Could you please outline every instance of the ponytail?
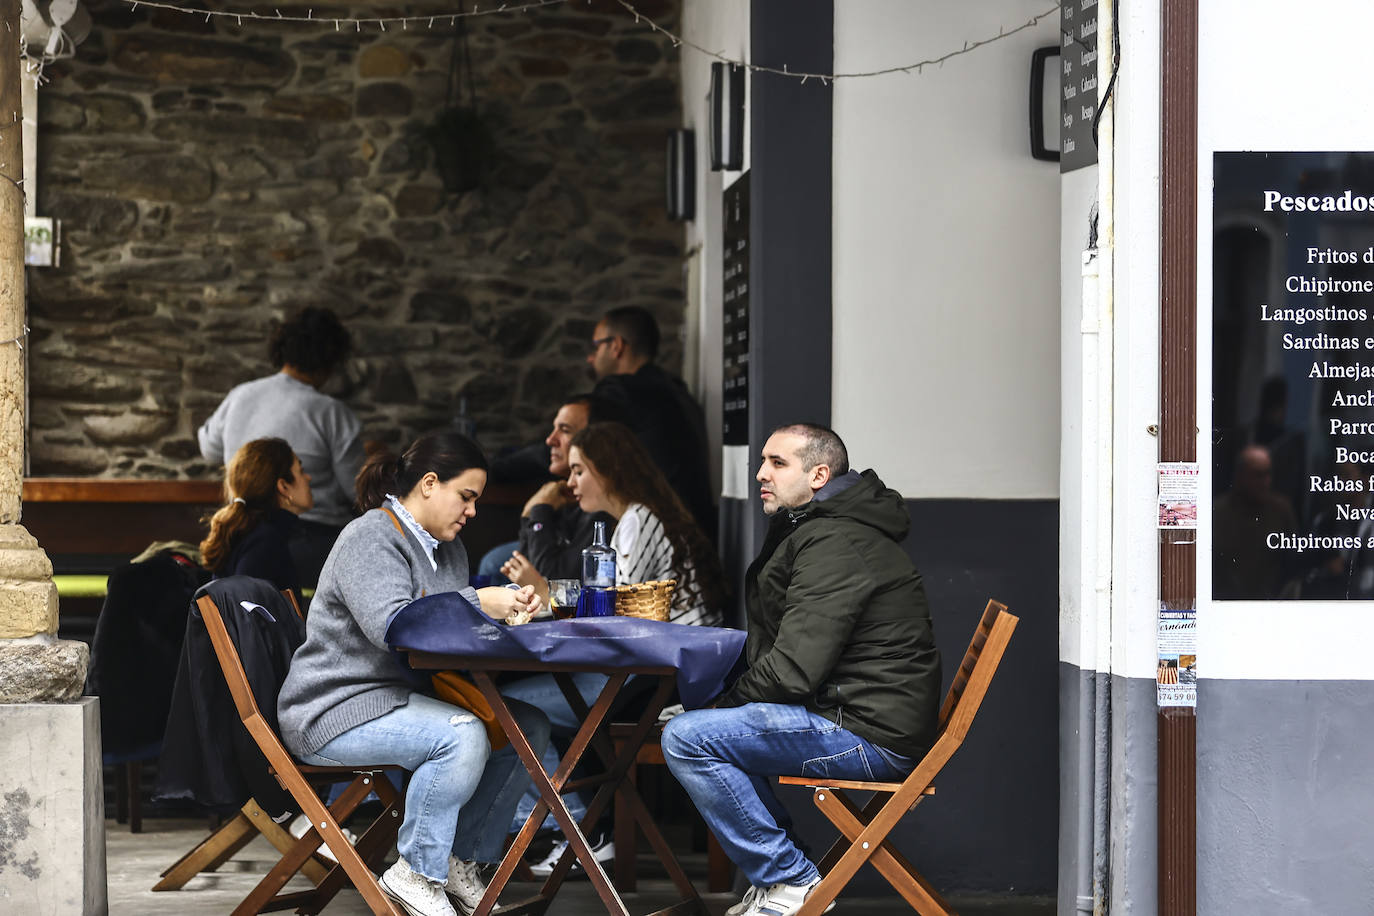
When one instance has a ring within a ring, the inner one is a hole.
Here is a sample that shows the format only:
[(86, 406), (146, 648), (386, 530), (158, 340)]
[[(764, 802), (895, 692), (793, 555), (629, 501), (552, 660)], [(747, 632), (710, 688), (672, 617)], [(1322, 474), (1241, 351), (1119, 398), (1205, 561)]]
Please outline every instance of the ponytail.
[(202, 565), (214, 572), (220, 572), (233, 548), (233, 544), (261, 521), (265, 512), (262, 508), (251, 509), (245, 504), (232, 499), (208, 517), (209, 533), (200, 545)]
[(278, 438), (263, 438), (245, 443), (235, 454), (227, 466), (224, 487), (225, 504), (206, 520), (210, 531), (200, 545), (203, 565), (214, 572), (221, 572), (236, 543), (263, 520), (269, 511), (277, 506), (277, 480), (294, 481), (293, 470), (295, 455), (288, 443)]
[(355, 487), (359, 509), (364, 513), (382, 505), (388, 493), (395, 493), (401, 465), (401, 458), (388, 448), (380, 448), (370, 454), (360, 469), (355, 480)]

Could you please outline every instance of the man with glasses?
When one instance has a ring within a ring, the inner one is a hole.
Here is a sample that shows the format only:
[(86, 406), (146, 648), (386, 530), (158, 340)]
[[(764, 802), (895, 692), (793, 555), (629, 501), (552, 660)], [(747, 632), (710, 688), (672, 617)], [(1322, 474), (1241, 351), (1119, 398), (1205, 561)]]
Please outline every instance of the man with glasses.
[(704, 413), (681, 379), (671, 376), (655, 363), (661, 338), (657, 322), (647, 310), (636, 305), (612, 309), (596, 324), (587, 360), (597, 381), (593, 394), (617, 407), (702, 529), (714, 541), (717, 532), (714, 503), (710, 491), (708, 444)]

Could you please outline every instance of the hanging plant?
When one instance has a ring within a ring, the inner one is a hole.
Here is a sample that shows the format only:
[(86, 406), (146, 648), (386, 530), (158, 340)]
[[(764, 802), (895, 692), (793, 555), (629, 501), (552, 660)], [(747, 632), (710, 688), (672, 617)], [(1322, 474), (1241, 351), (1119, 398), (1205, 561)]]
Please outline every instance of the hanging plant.
[[(496, 147), (494, 136), (489, 123), (479, 111), (475, 94), (475, 82), (468, 43), (466, 18), (460, 16), (451, 51), (447, 92), (445, 106), (424, 130), (425, 137), (433, 149), (435, 165), (446, 192), (458, 194), (477, 189), (482, 186), (494, 166)], [(467, 105), (455, 104), (455, 98), (461, 99), (464, 79), (466, 70)]]
[(491, 130), (482, 116), (474, 107), (445, 107), (425, 130), (425, 136), (434, 151), (435, 166), (447, 193), (461, 193), (477, 189), (482, 186), (493, 165), (495, 145)]

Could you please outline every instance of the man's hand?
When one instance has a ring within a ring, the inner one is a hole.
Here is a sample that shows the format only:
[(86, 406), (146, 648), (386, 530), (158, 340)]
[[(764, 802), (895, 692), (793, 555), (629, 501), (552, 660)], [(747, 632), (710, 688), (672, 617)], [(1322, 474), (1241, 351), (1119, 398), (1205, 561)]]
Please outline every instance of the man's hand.
[(549, 586), (547, 580), (524, 555), (517, 551), (512, 554), (512, 558), (502, 565), (500, 572), (517, 585), (532, 587), (543, 602), (547, 603), (549, 594)]
[(519, 589), (514, 589), (498, 586), (480, 589), (478, 593), (482, 611), (488, 616), (496, 620), (504, 620), (517, 612), (532, 615), (542, 607), (539, 597), (532, 586), (525, 586)]
[(572, 495), (564, 481), (550, 481), (540, 487), (526, 503), (522, 512), (522, 516), (530, 516), (533, 506), (540, 505), (548, 505), (555, 509), (559, 509), (571, 503)]

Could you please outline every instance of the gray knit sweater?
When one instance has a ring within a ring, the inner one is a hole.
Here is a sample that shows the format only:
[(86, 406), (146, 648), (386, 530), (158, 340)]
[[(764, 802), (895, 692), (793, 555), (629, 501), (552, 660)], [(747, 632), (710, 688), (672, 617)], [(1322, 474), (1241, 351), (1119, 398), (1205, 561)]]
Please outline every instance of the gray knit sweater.
[(467, 557), (461, 541), (441, 542), (435, 552), (436, 571), (413, 533), (398, 531), (389, 513), (376, 508), (346, 525), (324, 565), (307, 619), (306, 640), (294, 654), (278, 700), (279, 723), (284, 744), (297, 756), (314, 752), (345, 731), (404, 705), (413, 691), (413, 680), (404, 669), (404, 661), (387, 647), (383, 638), (392, 615), (412, 601), (434, 593), (459, 591), (477, 607), (477, 593), (470, 587)]

